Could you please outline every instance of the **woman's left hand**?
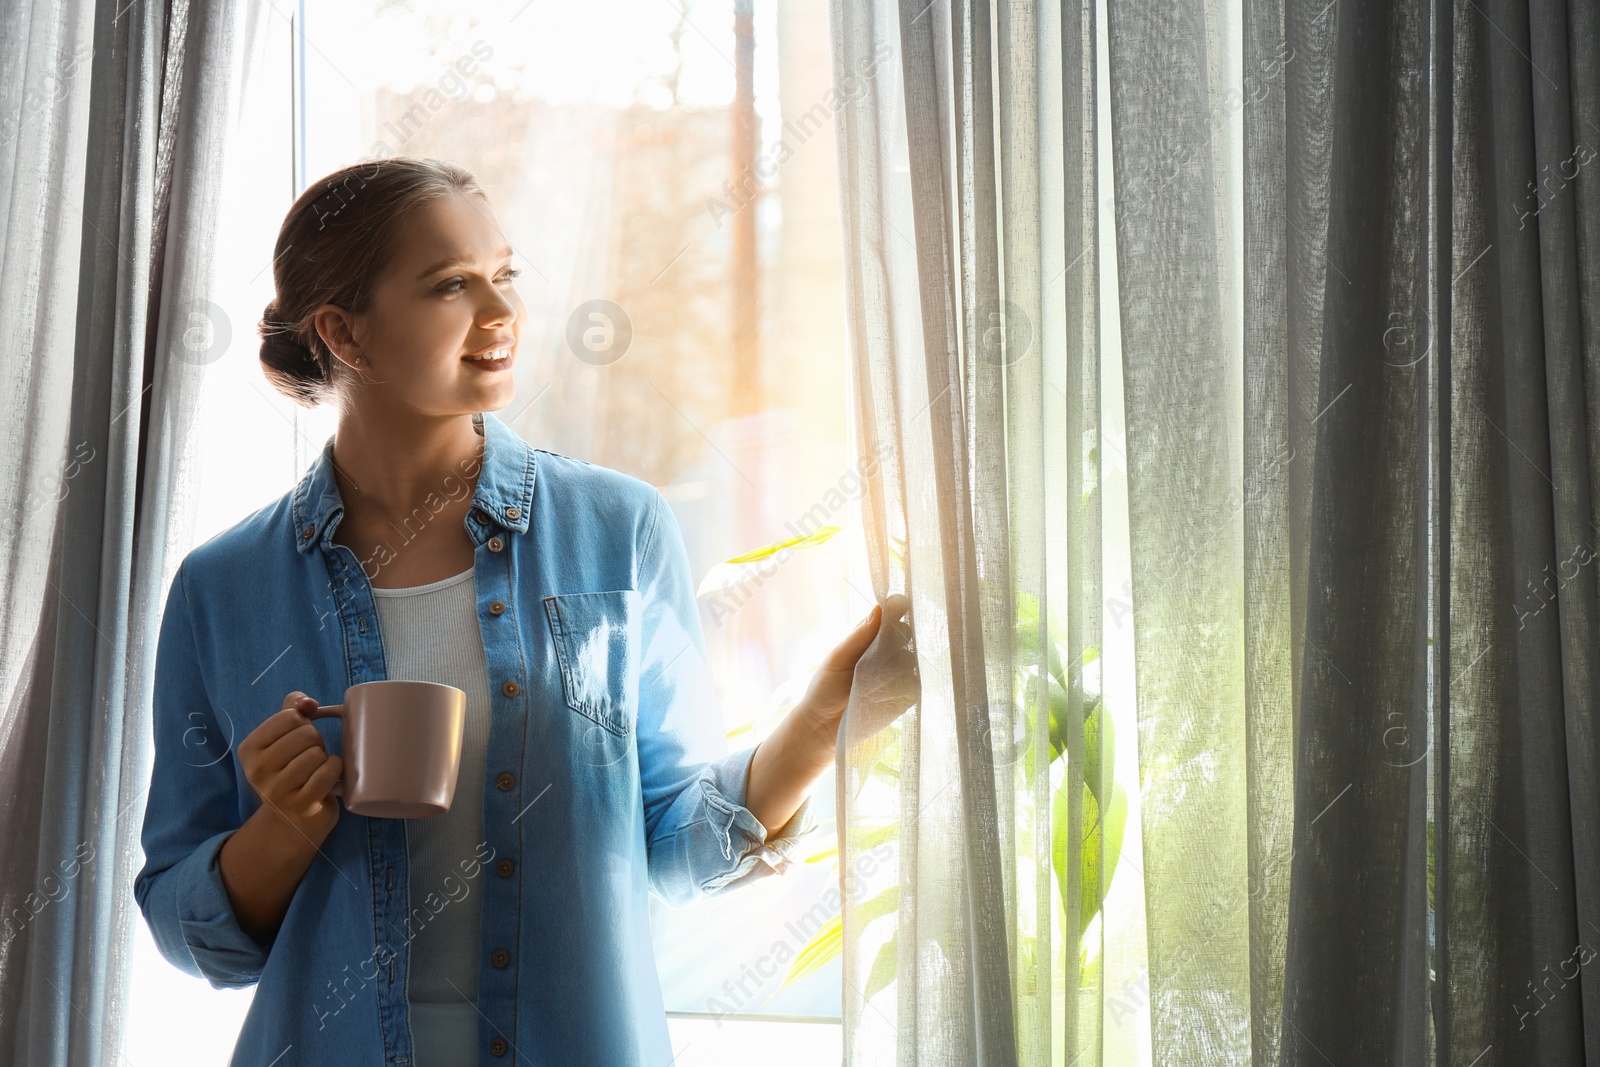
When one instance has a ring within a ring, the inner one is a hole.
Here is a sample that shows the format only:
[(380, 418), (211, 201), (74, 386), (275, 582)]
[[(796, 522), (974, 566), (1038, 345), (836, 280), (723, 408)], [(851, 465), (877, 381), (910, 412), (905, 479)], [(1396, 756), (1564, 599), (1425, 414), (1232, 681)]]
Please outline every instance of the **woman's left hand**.
[[(815, 674), (804, 696), (768, 737), (756, 746), (747, 778), (747, 807), (771, 834), (790, 820), (815, 780), (833, 764), (840, 725), (851, 695), (857, 663), (879, 635), (884, 610), (876, 604), (864, 620), (832, 650)], [(902, 618), (909, 606), (903, 597), (891, 597), (889, 607), (894, 618)], [(914, 681), (914, 666), (909, 670)]]
[(835, 647), (818, 670), (797, 709), (819, 727), (831, 727), (836, 730), (850, 695), (856, 664), (877, 635), (882, 617), (881, 605), (875, 605), (866, 618)]

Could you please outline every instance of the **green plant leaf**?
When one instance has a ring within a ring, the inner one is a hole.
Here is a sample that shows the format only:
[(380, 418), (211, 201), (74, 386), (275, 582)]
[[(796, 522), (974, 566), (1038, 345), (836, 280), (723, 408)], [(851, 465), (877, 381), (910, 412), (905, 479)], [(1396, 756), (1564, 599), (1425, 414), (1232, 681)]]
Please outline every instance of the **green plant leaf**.
[(1428, 819), (1426, 825), (1427, 847), (1427, 892), (1428, 906), (1430, 910), (1434, 908), (1435, 864), (1435, 827), (1434, 820)]
[(841, 531), (841, 526), (821, 526), (811, 533), (777, 542), (738, 556), (728, 558), (725, 562), (732, 564), (759, 562), (775, 555), (786, 548), (800, 549), (822, 544)]
[[(836, 915), (821, 927), (799, 952), (779, 988), (784, 988), (812, 973), (842, 953), (842, 915)], [(853, 914), (864, 924), (897, 909), (898, 905), (898, 885), (888, 887), (853, 910)]]
[(890, 937), (880, 949), (874, 961), (864, 990), (863, 999), (869, 1000), (891, 982), (897, 975), (897, 930), (895, 935)]
[(1085, 786), (1097, 801), (1103, 800), (1102, 790), (1114, 778), (1114, 727), (1101, 702), (1097, 698), (1091, 708), (1086, 704), (1087, 713), (1084, 724), (1084, 743), (1085, 747), (1084, 776)]
[[(1051, 816), (1051, 860), (1059, 891), (1064, 904), (1072, 900), (1068, 867), (1070, 847), (1069, 834), (1069, 814), (1067, 784), (1065, 783), (1052, 795)], [(1087, 920), (1081, 913), (1081, 897), (1080, 893), (1080, 915), (1079, 919), (1080, 933)]]
[[(1084, 723), (1084, 747), (1081, 839), (1077, 851), (1079, 886), (1078, 898), (1080, 937), (1102, 906), (1119, 860), (1127, 813), (1127, 797), (1114, 781), (1114, 731), (1102, 705), (1097, 701)], [(1052, 866), (1063, 901), (1070, 899), (1069, 857), (1073, 851), (1068, 836), (1068, 790), (1071, 779), (1068, 775), (1052, 796)], [(1110, 792), (1109, 803), (1101, 804), (1105, 793)], [(1107, 773), (1101, 781), (1101, 768)]]
[(837, 915), (821, 927), (799, 952), (792, 963), (789, 971), (780, 986), (780, 990), (809, 975), (842, 953), (842, 922)]
[[(1125, 792), (1119, 787), (1113, 786), (1110, 803), (1095, 827), (1092, 841), (1086, 836), (1083, 861), (1084, 865), (1082, 911), (1091, 918), (1099, 912), (1109, 891), (1119, 860), (1127, 813), (1127, 800)], [(1104, 848), (1103, 888), (1102, 883), (1101, 852), (1102, 837)], [(1094, 802), (1086, 798), (1086, 804)]]
[(852, 757), (867, 768), (867, 773), (862, 776), (856, 792), (857, 798), (869, 779), (875, 777), (892, 784), (897, 784), (899, 780), (900, 748), (900, 728), (898, 724), (891, 724), (858, 746)]
[(764, 563), (783, 552), (800, 550), (824, 544), (843, 529), (839, 526), (822, 526), (811, 533), (786, 539), (724, 560), (711, 567), (698, 585), (696, 591), (697, 598), (713, 593), (724, 592), (747, 583), (764, 581), (763, 568), (752, 565)]
[[(864, 849), (870, 849), (898, 837), (900, 826), (899, 820), (894, 820), (881, 826), (859, 833), (859, 837), (853, 839)], [(805, 858), (805, 862), (811, 863), (837, 858), (837, 834), (832, 834), (833, 844), (825, 849), (820, 849)], [(822, 823), (817, 829), (822, 829)]]

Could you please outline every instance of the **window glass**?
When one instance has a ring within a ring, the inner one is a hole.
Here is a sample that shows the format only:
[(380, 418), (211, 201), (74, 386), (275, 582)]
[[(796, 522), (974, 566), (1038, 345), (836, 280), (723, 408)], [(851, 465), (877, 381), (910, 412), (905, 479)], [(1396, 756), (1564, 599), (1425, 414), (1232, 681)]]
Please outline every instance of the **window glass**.
[[(233, 160), (224, 247), (238, 250), (217, 283), (232, 342), (207, 373), (200, 420), (192, 545), (226, 528), (291, 488), (335, 427), (331, 409), (303, 410), (277, 395), (259, 372), (254, 324), (272, 293), (270, 254), (283, 213), (307, 181), (364, 158), (398, 153), (447, 159), (473, 170), (490, 197), (522, 272), (515, 284), (527, 307), (514, 403), (499, 414), (536, 446), (627, 472), (660, 488), (684, 532), (730, 749), (753, 746), (800, 695), (819, 661), (872, 606), (857, 525), (862, 478), (850, 440), (833, 120), (842, 100), (831, 92), (826, 4), (758, 2), (742, 24), (735, 5), (621, 0), (522, 6), (471, 0), (314, 2), (270, 16), (265, 58), (253, 72), (247, 109), (252, 136)], [(757, 1049), (771, 1063), (814, 1063), (838, 1056), (837, 869), (831, 772), (817, 783), (813, 809), (820, 825), (791, 874), (679, 911), (651, 899), (652, 932), (680, 1063), (709, 1063)], [(219, 992), (163, 962), (138, 923), (130, 1060), (224, 1064), (251, 992)], [(192, 1060), (174, 1059), (169, 1035), (196, 1030), (211, 1025)], [(803, 537), (783, 556), (734, 565), (730, 558)], [(856, 872), (863, 894), (875, 890), (878, 872)], [(305, 20), (298, 48), (289, 15)]]

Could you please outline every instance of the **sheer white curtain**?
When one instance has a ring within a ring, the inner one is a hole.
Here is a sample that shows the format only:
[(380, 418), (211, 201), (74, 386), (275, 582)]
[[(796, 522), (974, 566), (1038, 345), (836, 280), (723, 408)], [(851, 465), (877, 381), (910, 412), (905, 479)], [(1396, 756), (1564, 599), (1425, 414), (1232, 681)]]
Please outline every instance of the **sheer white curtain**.
[[(900, 1065), (1421, 1063), (1433, 1039), (1428, 834), (1439, 796), (1428, 752), (1444, 675), (1433, 653), (1441, 550), (1435, 362), (1422, 357), (1442, 290), (1431, 133), (1450, 127), (1448, 41), (1421, 0), (1103, 0), (1061, 5), (1025, 0), (833, 0), (835, 88), (847, 97), (838, 131), (858, 445), (885, 458), (862, 500), (875, 594), (906, 596), (907, 622), (864, 658), (838, 759), (841, 868), (883, 840), (897, 841), (891, 892), (844, 910), (845, 1061)], [(894, 645), (915, 649), (920, 681), (908, 704), (876, 696)], [(1507, 17), (1557, 25), (1562, 15), (1533, 5)], [(1509, 908), (1488, 921), (1515, 927)]]
[[(864, 656), (840, 745), (838, 795), (842, 870), (886, 838), (897, 843), (892, 890), (844, 911), (845, 1062), (956, 1065), (1067, 1062), (1096, 1039), (1099, 1011), (1083, 1010), (1101, 985), (1107, 888), (1116, 870), (1128, 815), (1127, 782), (1117, 782), (1113, 723), (1101, 697), (1101, 392), (1094, 9), (1062, 22), (1055, 6), (834, 3), (835, 88), (852, 98), (838, 124), (854, 404), (860, 450), (883, 460), (862, 501), (875, 594), (909, 610)], [(902, 661), (909, 647), (918, 672), (908, 689)], [(1139, 1045), (1132, 1025), (1121, 1035), (1131, 1055)]]
[(203, 4), (82, 0), (7, 4), (0, 14), (0, 206), (0, 365), (10, 411), (0, 430), (0, 516), (4, 553), (0, 592), (0, 1062), (35, 1065), (97, 1065), (118, 1059), (133, 908), (130, 882), (139, 862), (137, 815), (145, 789), (146, 710), (157, 618), (169, 572), (168, 532), (183, 516), (189, 429), (202, 370), (228, 342), (228, 325), (210, 300), (221, 159), (236, 128), (239, 93), (267, 8), (263, 0)]

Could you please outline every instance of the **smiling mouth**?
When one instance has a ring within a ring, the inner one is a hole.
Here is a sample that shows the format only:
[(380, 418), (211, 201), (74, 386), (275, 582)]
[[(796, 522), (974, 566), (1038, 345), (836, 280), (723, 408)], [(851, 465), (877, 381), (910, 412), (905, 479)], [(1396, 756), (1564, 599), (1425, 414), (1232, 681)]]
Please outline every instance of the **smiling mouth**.
[(479, 355), (470, 355), (462, 357), (463, 361), (481, 369), (492, 370), (504, 369), (511, 364), (512, 351), (510, 346), (504, 346)]

